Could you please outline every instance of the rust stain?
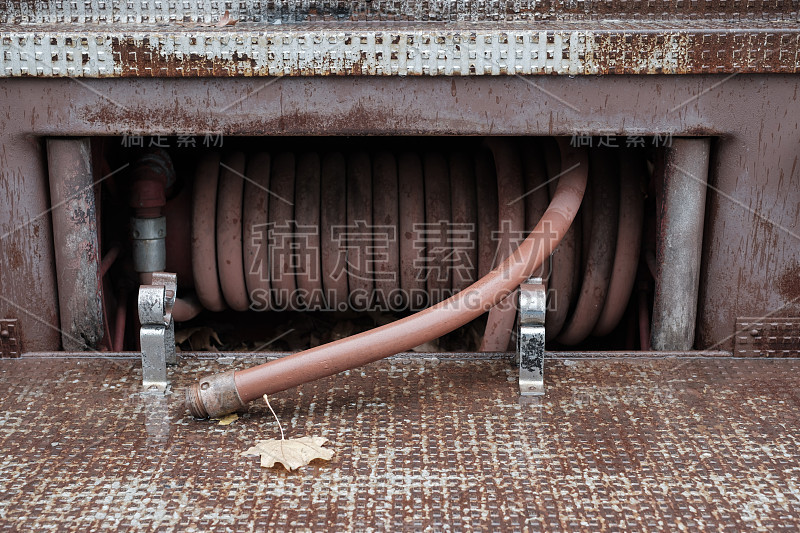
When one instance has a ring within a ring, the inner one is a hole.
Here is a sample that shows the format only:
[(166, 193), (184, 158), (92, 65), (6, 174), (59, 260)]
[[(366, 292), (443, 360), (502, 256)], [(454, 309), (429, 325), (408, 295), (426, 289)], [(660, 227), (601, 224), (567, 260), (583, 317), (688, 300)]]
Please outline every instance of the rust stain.
[[(336, 44), (338, 36), (325, 37), (310, 30), (263, 34), (242, 30), (235, 34), (222, 34), (202, 29), (194, 41), (206, 41), (205, 53), (181, 51), (183, 40), (179, 34), (167, 32), (121, 36), (113, 34), (97, 37), (110, 45), (115, 65), (114, 71), (83, 74), (87, 76), (155, 77), (240, 76), (393, 75), (402, 63), (407, 70), (398, 73), (408, 75), (456, 75), (513, 74), (505, 63), (494, 65), (490, 56), (473, 58), (463, 73), (459, 58), (468, 45), (476, 53), (475, 31), (466, 27), (445, 31), (436, 37), (436, 46), (431, 50), (432, 38), (412, 33), (413, 28), (397, 28), (390, 49), (383, 49), (384, 35), (367, 28), (352, 27), (353, 35), (346, 36), (333, 48), (310, 44), (329, 40)], [(541, 57), (524, 59), (531, 74), (593, 75), (598, 74), (683, 74), (747, 72), (796, 73), (800, 67), (795, 59), (800, 45), (795, 28), (775, 28), (773, 32), (755, 30), (735, 38), (724, 31), (702, 28), (671, 29), (617, 28), (599, 23), (580, 32), (569, 32), (562, 28), (533, 33), (529, 29), (510, 27), (509, 32), (522, 32), (515, 41), (505, 33), (485, 37), (498, 40), (508, 54), (522, 53), (522, 42), (533, 38), (532, 48), (540, 48), (538, 39), (546, 39), (546, 49)], [(754, 46), (764, 41), (774, 42), (773, 53), (765, 53)], [(407, 53), (409, 60), (398, 62), (399, 56)], [(35, 75), (29, 71), (14, 73), (20, 76)], [(230, 39), (237, 39), (236, 47), (225, 43)], [(387, 50), (391, 57), (390, 63), (383, 60)], [(418, 55), (423, 58), (422, 65), (416, 65)]]
[(7, 247), (5, 251), (9, 259), (9, 263), (12, 269), (21, 269), (25, 263), (23, 254), (19, 246), (16, 242), (11, 242), (6, 245)]
[(787, 300), (794, 302), (800, 299), (800, 265), (796, 262), (784, 270), (777, 283), (778, 288), (782, 296)]
[(218, 57), (212, 58), (194, 53), (184, 55), (170, 54), (163, 53), (158, 45), (153, 45), (147, 37), (139, 41), (130, 38), (124, 38), (113, 37), (112, 42), (112, 49), (115, 57), (121, 58), (118, 63), (122, 68), (121, 76), (152, 76), (162, 72), (168, 76), (177, 76), (181, 75), (190, 76), (202, 75), (213, 76), (229, 76), (238, 71), (247, 71), (255, 65), (255, 60), (235, 52), (228, 61)]
[[(226, 135), (239, 135), (244, 130), (253, 135), (266, 135), (281, 132), (303, 133), (307, 135), (330, 134), (358, 134), (383, 133), (392, 129), (403, 129), (405, 123), (414, 121), (418, 118), (416, 114), (408, 113), (397, 113), (392, 109), (372, 109), (361, 102), (355, 100), (350, 108), (343, 107), (334, 109), (306, 111), (294, 110), (276, 117), (263, 117), (256, 114), (247, 114), (242, 116), (242, 120), (235, 123), (226, 122), (224, 126), (220, 127), (219, 121), (209, 114), (196, 114), (184, 113), (176, 114), (173, 118), (174, 133), (184, 133), (212, 132)], [(146, 131), (154, 119), (152, 110), (142, 107), (130, 107), (123, 109), (112, 103), (84, 107), (82, 115), (88, 122), (98, 124), (120, 124), (129, 131)], [(257, 96), (242, 105), (251, 105), (257, 101)]]

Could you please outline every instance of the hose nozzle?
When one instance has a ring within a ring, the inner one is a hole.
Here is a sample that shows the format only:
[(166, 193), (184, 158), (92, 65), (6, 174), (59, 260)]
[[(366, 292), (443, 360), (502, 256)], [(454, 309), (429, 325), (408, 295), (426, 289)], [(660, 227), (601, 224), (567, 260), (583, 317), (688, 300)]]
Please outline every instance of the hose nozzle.
[(186, 404), (191, 414), (198, 418), (217, 418), (244, 409), (245, 405), (241, 399), (236, 388), (233, 370), (226, 372), (205, 377), (186, 390)]

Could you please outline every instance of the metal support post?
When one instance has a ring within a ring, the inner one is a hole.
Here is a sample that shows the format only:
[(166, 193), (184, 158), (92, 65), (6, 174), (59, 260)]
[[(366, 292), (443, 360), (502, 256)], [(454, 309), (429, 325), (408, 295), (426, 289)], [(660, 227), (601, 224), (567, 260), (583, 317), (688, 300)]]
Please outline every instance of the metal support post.
[(694, 345), (701, 262), (707, 183), (709, 167), (710, 138), (683, 138), (673, 140), (673, 144), (667, 153), (662, 200), (659, 214), (660, 224), (657, 246), (657, 270), (651, 336), (652, 349), (662, 351), (690, 351)]

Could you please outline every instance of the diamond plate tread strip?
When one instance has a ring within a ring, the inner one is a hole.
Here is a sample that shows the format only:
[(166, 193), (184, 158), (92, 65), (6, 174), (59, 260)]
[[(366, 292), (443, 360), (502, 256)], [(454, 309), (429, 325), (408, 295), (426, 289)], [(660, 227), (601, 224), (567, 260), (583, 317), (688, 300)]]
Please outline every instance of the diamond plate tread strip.
[(271, 402), (289, 437), (315, 435), (327, 437), (335, 454), (330, 463), (315, 463), (294, 473), (260, 468), (257, 458), (239, 455), (257, 440), (278, 437), (279, 431), (263, 401), (228, 427), (186, 416), (180, 390), (201, 375), (239, 367), (201, 362), (185, 363), (171, 372), (176, 392), (165, 401), (139, 396), (140, 366), (131, 360), (0, 360), (0, 530), (115, 531), (129, 529), (156, 531), (352, 531), (383, 530), (576, 531), (580, 530), (761, 531), (796, 530), (800, 525), (800, 433), (800, 397), (795, 386), (800, 360), (682, 359), (554, 361), (548, 366), (546, 397), (519, 403), (514, 364), (501, 361), (459, 362), (385, 361), (272, 396)]
[(284, 0), (280, 2), (256, 0), (223, 1), (213, 0), (24, 0), (0, 0), (0, 23), (94, 23), (98, 24), (182, 22), (194, 21), (215, 22), (227, 9), (234, 18), (244, 22), (298, 22), (328, 20), (351, 21), (357, 20), (446, 21), (481, 21), (504, 22), (523, 20), (594, 20), (599, 18), (649, 20), (705, 18), (727, 20), (746, 19), (796, 21), (800, 2), (796, 0), (707, 0), (702, 2), (677, 0), (515, 0), (508, 2), (497, 0), (441, 0), (432, 2), (420, 0), (336, 0)]
[(18, 324), (16, 319), (0, 319), (0, 358), (19, 358), (23, 351)]
[(736, 322), (736, 332), (734, 344), (734, 355), (738, 357), (800, 357), (800, 317), (769, 317), (767, 318), (738, 318)]
[(226, 28), (158, 29), (143, 27), (124, 27), (115, 32), (99, 31), (96, 26), (6, 26), (0, 33), (0, 77), (184, 77), (368, 75), (385, 76), (529, 75), (538, 74), (585, 75), (616, 74), (783, 73), (797, 73), (800, 69), (800, 25), (741, 24), (697, 23), (678, 26), (660, 23), (621, 24), (540, 24), (538, 28), (522, 25), (467, 25), (412, 24), (408, 26), (363, 24), (342, 26), (338, 24), (266, 26), (254, 24), (237, 26), (235, 31)]

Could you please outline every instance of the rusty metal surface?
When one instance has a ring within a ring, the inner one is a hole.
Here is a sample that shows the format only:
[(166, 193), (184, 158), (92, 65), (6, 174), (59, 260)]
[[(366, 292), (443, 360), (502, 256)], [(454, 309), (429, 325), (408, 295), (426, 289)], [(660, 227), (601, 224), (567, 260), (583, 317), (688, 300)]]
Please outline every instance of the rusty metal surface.
[(215, 372), (227, 367), (195, 361), (172, 371), (179, 390), (165, 401), (139, 396), (140, 369), (135, 361), (17, 359), (0, 361), (0, 448), (0, 525), (7, 529), (74, 531), (136, 529), (167, 531), (286, 530), (489, 530), (496, 531), (655, 530), (774, 531), (800, 528), (797, 500), (800, 475), (800, 404), (795, 382), (800, 360), (695, 359), (551, 361), (548, 368), (548, 393), (542, 400), (519, 403), (513, 365), (502, 361), (442, 362), (388, 361), (273, 396), (270, 401), (290, 437), (316, 434), (328, 438), (335, 453), (330, 463), (316, 463), (291, 474), (261, 468), (256, 458), (238, 455), (257, 440), (278, 437), (279, 431), (263, 402), (228, 427), (191, 419), (183, 410), (180, 388), (199, 372)]
[(503, 22), (523, 20), (591, 20), (599, 18), (647, 20), (662, 20), (666, 18), (681, 20), (702, 18), (730, 20), (753, 19), (795, 21), (798, 13), (798, 0), (755, 0), (744, 2), (733, 0), (719, 0), (699, 2), (687, 2), (676, 0), (651, 0), (647, 2), (631, 2), (623, 0), (606, 0), (600, 3), (581, 0), (516, 0), (512, 2), (464, 0), (453, 0), (430, 2), (419, 0), (351, 0), (345, 1), (319, 0), (285, 0), (280, 2), (252, 0), (227, 1), (197, 0), (178, 2), (150, 2), (146, 0), (91, 0), (79, 2), (64, 2), (56, 0), (0, 0), (0, 23), (53, 23), (58, 22), (107, 24), (134, 23), (217, 22), (228, 10), (232, 18), (244, 22), (283, 22), (376, 20), (381, 21), (480, 21)]
[(28, 351), (57, 350), (58, 324), (49, 218), (46, 212), (46, 182), (37, 135), (145, 135), (206, 134), (283, 136), (294, 135), (569, 135), (588, 133), (619, 136), (616, 140), (624, 145), (627, 135), (719, 135), (714, 141), (704, 240), (710, 244), (702, 260), (696, 344), (698, 348), (732, 350), (735, 318), (772, 315), (797, 316), (800, 312), (800, 243), (795, 206), (800, 205), (800, 168), (797, 159), (800, 80), (794, 76), (712, 75), (706, 76), (674, 76), (540, 77), (535, 80), (510, 77), (443, 78), (285, 78), (277, 80), (249, 79), (207, 79), (53, 80), (7, 79), (2, 81), (0, 135), (4, 165), (0, 165), (0, 227), (5, 233), (0, 261), (0, 317), (19, 319)]
[(362, 75), (389, 76), (445, 76), (558, 74), (573, 75), (620, 74), (765, 73), (796, 73), (800, 68), (800, 26), (795, 22), (750, 20), (740, 23), (686, 20), (677, 22), (641, 21), (634, 23), (618, 21), (510, 23), (499, 24), (477, 23), (354, 23), (345, 25), (334, 23), (271, 25), (244, 22), (234, 28), (163, 26), (132, 24), (116, 27), (93, 25), (0, 25), (0, 77), (188, 77)]
[(738, 357), (800, 357), (800, 317), (788, 317), (772, 316), (763, 318), (738, 318), (736, 322), (736, 331), (733, 354)]
[(59, 318), (51, 223), (49, 211), (47, 175), (45, 169), (45, 155), (41, 140), (27, 134), (6, 136), (7, 128), (14, 119), (6, 116), (0, 125), (2, 143), (0, 152), (0, 318), (17, 320), (25, 343), (24, 350), (57, 350), (60, 345)]

